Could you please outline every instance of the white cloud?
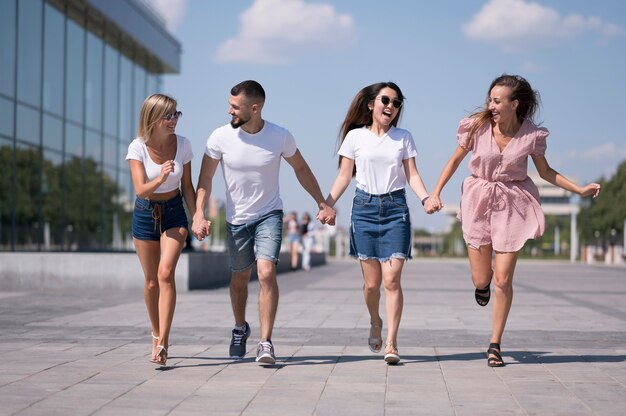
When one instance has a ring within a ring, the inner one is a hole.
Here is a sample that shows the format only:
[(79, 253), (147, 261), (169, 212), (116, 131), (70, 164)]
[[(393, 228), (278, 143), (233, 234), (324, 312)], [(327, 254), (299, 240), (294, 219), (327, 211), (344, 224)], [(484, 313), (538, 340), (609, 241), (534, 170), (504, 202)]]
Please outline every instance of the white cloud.
[(168, 30), (173, 33), (177, 29), (185, 15), (187, 10), (187, 0), (152, 0), (150, 1), (145, 1), (149, 7), (152, 7), (165, 22)]
[(255, 0), (251, 7), (241, 14), (239, 32), (236, 37), (227, 40), (220, 45), (214, 57), (220, 62), (239, 62), (269, 64), (289, 63), (295, 55), (306, 53), (312, 49), (329, 48), (339, 49), (353, 43), (356, 38), (356, 29), (352, 17), (347, 14), (338, 14), (332, 5), (317, 3), (313, 4), (300, 0)]
[(596, 17), (585, 17), (577, 14), (573, 14), (563, 17), (555, 10), (535, 2), (524, 0), (489, 0), (470, 22), (464, 25), (462, 29), (466, 36), (470, 38), (493, 44), (508, 52), (515, 52), (537, 46), (553, 46), (564, 40), (572, 38), (584, 32), (595, 32), (604, 37), (611, 37), (622, 36), (626, 34), (626, 30), (617, 25), (602, 20)]
[(522, 68), (524, 73), (540, 73), (544, 71), (544, 67), (540, 65), (530, 61), (528, 61), (523, 63)]

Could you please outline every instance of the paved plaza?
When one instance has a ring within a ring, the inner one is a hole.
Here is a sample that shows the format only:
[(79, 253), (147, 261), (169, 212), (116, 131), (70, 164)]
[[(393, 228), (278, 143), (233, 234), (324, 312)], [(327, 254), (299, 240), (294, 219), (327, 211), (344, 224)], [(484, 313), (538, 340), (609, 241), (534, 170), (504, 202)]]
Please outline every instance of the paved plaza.
[(380, 355), (371, 353), (367, 346), (369, 322), (361, 291), (362, 280), (358, 263), (353, 260), (334, 261), (310, 271), (279, 274), (281, 296), (273, 340), (278, 358), (275, 366), (260, 366), (253, 360), (259, 331), (256, 300), (258, 283), (251, 283), (248, 317), (252, 330), (247, 357), (237, 362), (227, 358), (232, 316), (227, 288), (179, 293), (166, 368), (159, 368), (149, 362), (151, 339), (141, 290), (125, 291), (0, 291), (0, 415), (423, 415), (626, 415), (626, 268), (552, 262), (520, 261), (516, 274), (514, 303), (502, 344), (505, 368), (487, 368), (485, 352), (489, 342), (491, 307), (481, 308), (475, 303), (466, 260), (417, 260), (408, 261), (403, 277), (405, 305), (399, 336), (400, 366), (387, 366)]

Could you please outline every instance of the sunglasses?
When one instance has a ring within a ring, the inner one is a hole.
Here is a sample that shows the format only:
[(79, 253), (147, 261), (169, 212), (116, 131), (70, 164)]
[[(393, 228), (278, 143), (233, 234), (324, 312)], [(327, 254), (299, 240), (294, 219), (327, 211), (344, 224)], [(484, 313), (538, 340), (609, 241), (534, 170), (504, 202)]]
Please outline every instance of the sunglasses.
[(169, 113), (162, 117), (162, 119), (169, 121), (173, 119), (175, 119), (177, 120), (182, 117), (182, 112), (178, 111), (174, 112), (176, 113)]
[(391, 102), (393, 106), (393, 107), (397, 109), (401, 107), (403, 103), (401, 100), (397, 99), (391, 100), (390, 97), (386, 96), (382, 95), (384, 96), (377, 97), (375, 98), (379, 98), (382, 104), (386, 106)]

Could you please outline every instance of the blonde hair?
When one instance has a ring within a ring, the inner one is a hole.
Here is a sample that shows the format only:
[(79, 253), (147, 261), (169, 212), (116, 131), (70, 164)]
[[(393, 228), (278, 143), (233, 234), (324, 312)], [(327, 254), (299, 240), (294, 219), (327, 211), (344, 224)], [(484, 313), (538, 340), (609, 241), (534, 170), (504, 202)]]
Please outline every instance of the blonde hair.
[(137, 137), (141, 138), (146, 142), (148, 141), (157, 122), (167, 114), (175, 112), (177, 105), (177, 101), (171, 97), (161, 94), (153, 94), (146, 98), (143, 103), (140, 112), (137, 133)]

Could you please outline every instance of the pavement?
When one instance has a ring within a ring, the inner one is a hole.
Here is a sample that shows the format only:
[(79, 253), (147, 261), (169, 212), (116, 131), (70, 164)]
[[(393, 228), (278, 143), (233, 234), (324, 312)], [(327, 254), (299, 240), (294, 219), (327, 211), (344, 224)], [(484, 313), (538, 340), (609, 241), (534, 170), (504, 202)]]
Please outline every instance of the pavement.
[(402, 360), (399, 366), (386, 365), (381, 354), (372, 354), (367, 347), (369, 319), (362, 297), (360, 268), (356, 260), (334, 260), (309, 272), (300, 271), (278, 275), (281, 295), (273, 339), (278, 359), (275, 366), (262, 366), (253, 361), (258, 333), (257, 301), (258, 282), (251, 282), (248, 317), (252, 330), (246, 358), (235, 362), (227, 357), (232, 319), (228, 288), (179, 293), (171, 337), (167, 367), (160, 368), (149, 362), (151, 339), (141, 290), (0, 291), (0, 415), (456, 415), (625, 415), (626, 407), (626, 267), (595, 266), (557, 262), (519, 261), (515, 278), (515, 298), (502, 344), (505, 368), (488, 368), (485, 362), (491, 323), (491, 305), (482, 309), (474, 301), (467, 260), (417, 259), (407, 262), (402, 278), (405, 305), (397, 344)]

